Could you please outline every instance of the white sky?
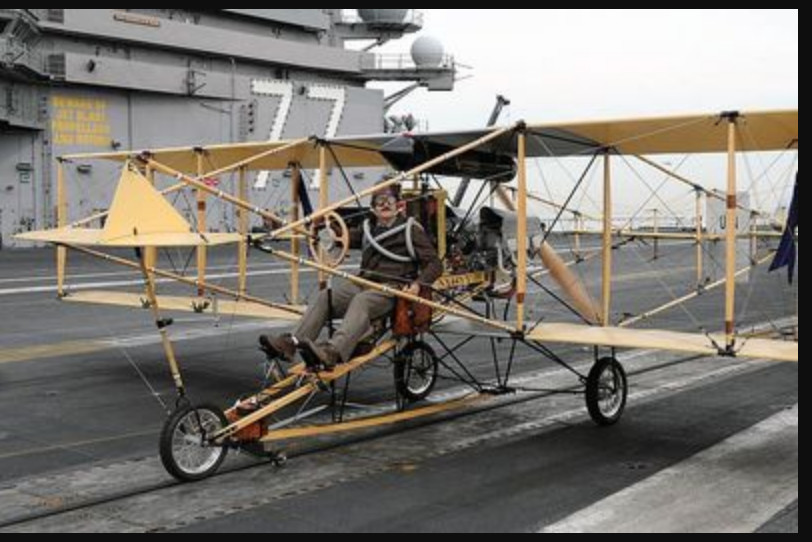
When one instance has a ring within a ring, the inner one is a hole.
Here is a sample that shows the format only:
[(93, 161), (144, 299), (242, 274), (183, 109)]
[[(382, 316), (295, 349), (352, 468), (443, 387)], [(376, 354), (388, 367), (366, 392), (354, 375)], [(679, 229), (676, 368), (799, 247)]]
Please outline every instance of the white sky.
[[(417, 91), (392, 109), (397, 113), (411, 112), (428, 120), (430, 130), (449, 130), (480, 127), (488, 117), (498, 93), (512, 100), (503, 122), (523, 119), (533, 122), (721, 111), (735, 109), (798, 108), (798, 10), (493, 10), (424, 9), (424, 33), (440, 39), (449, 55), (473, 69), (462, 71), (474, 76), (459, 83), (453, 93)], [(388, 44), (386, 51), (408, 52), (412, 37)]]
[[(453, 92), (428, 92), (421, 88), (397, 104), (389, 113), (410, 113), (427, 122), (420, 127), (435, 131), (483, 127), (499, 93), (512, 100), (499, 119), (500, 126), (522, 119), (532, 122), (571, 121), (590, 119), (716, 112), (727, 110), (798, 109), (798, 10), (466, 10), (424, 9), (424, 28), (417, 36), (395, 41), (376, 51), (408, 53), (413, 38), (428, 34), (441, 40), (447, 53), (472, 69), (461, 71), (473, 77), (459, 82)], [(787, 200), (787, 187), (798, 162), (774, 167), (770, 176), (759, 178), (761, 170), (772, 159), (768, 157), (743, 165), (741, 188), (752, 188), (753, 203), (763, 210), (775, 210)], [(644, 208), (669, 206), (678, 214), (693, 215), (693, 196), (686, 187), (667, 182), (654, 198), (646, 188), (620, 182), (625, 188), (616, 195), (617, 213), (637, 214)], [(678, 171), (711, 188), (724, 186), (724, 164), (691, 159)], [(546, 183), (530, 179), (537, 192), (563, 202), (578, 170), (563, 176), (548, 172)], [(589, 200), (600, 201), (599, 183), (592, 180), (587, 195), (581, 197), (584, 210), (598, 207)], [(684, 157), (664, 157), (666, 165), (678, 165)], [(375, 85), (390, 92), (404, 85)], [(661, 185), (662, 175), (648, 182), (653, 186)], [(637, 172), (626, 172), (627, 177), (637, 177)]]

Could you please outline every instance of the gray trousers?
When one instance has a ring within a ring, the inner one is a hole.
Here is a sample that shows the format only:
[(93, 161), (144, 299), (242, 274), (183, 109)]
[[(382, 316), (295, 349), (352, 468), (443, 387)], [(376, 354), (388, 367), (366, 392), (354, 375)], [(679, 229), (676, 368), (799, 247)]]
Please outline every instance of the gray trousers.
[[(332, 318), (343, 318), (341, 325), (329, 342), (340, 354), (343, 361), (348, 361), (359, 342), (371, 328), (371, 322), (388, 315), (395, 309), (395, 298), (375, 291), (366, 290), (348, 281), (338, 280), (332, 290)], [(315, 300), (310, 303), (305, 313), (292, 334), (299, 339), (316, 340), (330, 317), (328, 303), (328, 289), (319, 292)]]

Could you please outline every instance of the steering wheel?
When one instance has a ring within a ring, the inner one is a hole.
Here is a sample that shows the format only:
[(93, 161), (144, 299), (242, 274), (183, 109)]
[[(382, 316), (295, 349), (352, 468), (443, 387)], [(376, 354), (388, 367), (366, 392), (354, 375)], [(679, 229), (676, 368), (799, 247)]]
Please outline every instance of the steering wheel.
[(347, 255), (350, 247), (350, 237), (348, 228), (345, 222), (337, 212), (331, 210), (320, 219), (310, 224), (308, 242), (312, 257), (321, 263), (331, 268), (336, 268), (343, 262)]

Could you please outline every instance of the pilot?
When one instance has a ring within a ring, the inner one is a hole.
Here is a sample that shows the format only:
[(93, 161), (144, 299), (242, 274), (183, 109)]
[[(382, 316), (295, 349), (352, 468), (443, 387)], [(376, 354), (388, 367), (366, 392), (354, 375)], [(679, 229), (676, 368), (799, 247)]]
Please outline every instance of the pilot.
[[(376, 291), (366, 290), (350, 281), (340, 280), (330, 295), (323, 289), (309, 306), (293, 333), (270, 337), (262, 334), (259, 339), (261, 347), (270, 355), (293, 361), (297, 348), (308, 366), (329, 368), (349, 360), (359, 341), (367, 334), (373, 321), (386, 316), (394, 310), (396, 297)], [(361, 228), (351, 231), (351, 247), (363, 249), (359, 277), (396, 288), (414, 295), (419, 295), (421, 285), (431, 285), (442, 275), (443, 267), (432, 241), (420, 225), (403, 214), (405, 207), (398, 184), (382, 188), (373, 194), (371, 204), (373, 217), (365, 220)], [(330, 316), (344, 319), (330, 340), (315, 343)]]

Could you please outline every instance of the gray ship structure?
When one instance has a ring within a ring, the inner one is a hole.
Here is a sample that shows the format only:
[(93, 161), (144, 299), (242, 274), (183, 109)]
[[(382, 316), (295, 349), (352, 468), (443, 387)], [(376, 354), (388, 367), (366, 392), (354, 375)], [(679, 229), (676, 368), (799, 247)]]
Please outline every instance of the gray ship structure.
[[(13, 234), (55, 226), (56, 158), (65, 154), (280, 139), (366, 134), (412, 128), (413, 118), (387, 117), (388, 108), (412, 90), (423, 87), (431, 91), (453, 90), (456, 64), (436, 39), (423, 35), (413, 42), (410, 54), (375, 54), (377, 46), (419, 31), (423, 25), (422, 13), (407, 9), (0, 9), (0, 247), (27, 246), (12, 239)], [(118, 176), (112, 165), (78, 162), (67, 164), (66, 182), (72, 194), (81, 193), (81, 198), (72, 198), (68, 217), (79, 217), (107, 207)], [(252, 180), (250, 198), (259, 205), (285, 215), (291, 199), (283, 181), (261, 171)], [(228, 231), (235, 229), (233, 211), (210, 209), (207, 219), (211, 230)], [(387, 98), (382, 90), (366, 88), (370, 81), (401, 81), (404, 87)], [(354, 187), (363, 188), (377, 179), (371, 172), (353, 172), (351, 177)], [(346, 185), (336, 181), (334, 198), (345, 195)], [(210, 183), (236, 183), (233, 177), (210, 179)]]

